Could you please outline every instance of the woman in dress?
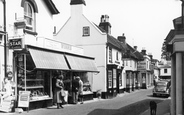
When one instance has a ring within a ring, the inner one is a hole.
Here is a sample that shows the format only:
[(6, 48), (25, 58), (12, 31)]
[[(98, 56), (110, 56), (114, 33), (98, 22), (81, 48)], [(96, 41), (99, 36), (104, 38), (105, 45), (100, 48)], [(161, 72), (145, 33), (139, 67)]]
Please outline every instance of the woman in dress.
[(63, 108), (65, 107), (61, 106), (64, 104), (64, 96), (62, 94), (64, 91), (64, 86), (63, 79), (63, 75), (59, 75), (56, 80), (56, 85), (55, 89), (56, 97), (57, 108), (59, 109), (60, 107)]

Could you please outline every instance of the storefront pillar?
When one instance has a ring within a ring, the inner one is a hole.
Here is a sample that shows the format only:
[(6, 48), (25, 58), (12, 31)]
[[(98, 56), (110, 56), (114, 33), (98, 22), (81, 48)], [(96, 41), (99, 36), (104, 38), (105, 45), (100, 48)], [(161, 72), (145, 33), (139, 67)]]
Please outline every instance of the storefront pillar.
[(171, 109), (171, 115), (176, 115), (176, 59), (174, 54), (171, 58), (171, 65), (172, 63), (171, 68), (172, 68), (171, 71), (171, 85), (172, 83), (171, 88), (171, 107), (170, 105)]
[(176, 87), (176, 115), (183, 115), (183, 107), (182, 92), (182, 53), (176, 53), (176, 84), (177, 82)]

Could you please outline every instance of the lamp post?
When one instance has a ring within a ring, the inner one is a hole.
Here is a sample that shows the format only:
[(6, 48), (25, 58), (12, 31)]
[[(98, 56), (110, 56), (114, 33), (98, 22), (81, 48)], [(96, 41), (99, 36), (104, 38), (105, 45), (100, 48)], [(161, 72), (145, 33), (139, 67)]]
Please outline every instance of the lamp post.
[(5, 32), (4, 37), (4, 76), (6, 76), (7, 70), (7, 40), (6, 42), (7, 38), (6, 40), (7, 35), (6, 30), (6, 0), (1, 0), (3, 4), (3, 11), (4, 17), (3, 15), (4, 19), (4, 34)]

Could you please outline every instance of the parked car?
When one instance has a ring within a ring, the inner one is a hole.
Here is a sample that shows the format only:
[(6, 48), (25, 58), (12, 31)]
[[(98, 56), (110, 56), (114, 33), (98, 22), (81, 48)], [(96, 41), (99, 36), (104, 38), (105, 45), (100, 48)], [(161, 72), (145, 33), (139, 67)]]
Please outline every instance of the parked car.
[(165, 96), (169, 97), (170, 96), (171, 88), (171, 80), (160, 80), (158, 81), (157, 81), (153, 89), (153, 96)]

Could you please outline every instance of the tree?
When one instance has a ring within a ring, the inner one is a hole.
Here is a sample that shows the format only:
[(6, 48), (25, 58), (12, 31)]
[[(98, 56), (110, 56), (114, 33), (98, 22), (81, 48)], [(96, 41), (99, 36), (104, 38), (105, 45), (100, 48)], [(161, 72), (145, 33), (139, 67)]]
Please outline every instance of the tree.
[(170, 60), (171, 60), (171, 56), (170, 58), (171, 54), (170, 52), (167, 52), (167, 47), (165, 39), (164, 42), (163, 42), (161, 51), (162, 53), (161, 55), (161, 59)]

